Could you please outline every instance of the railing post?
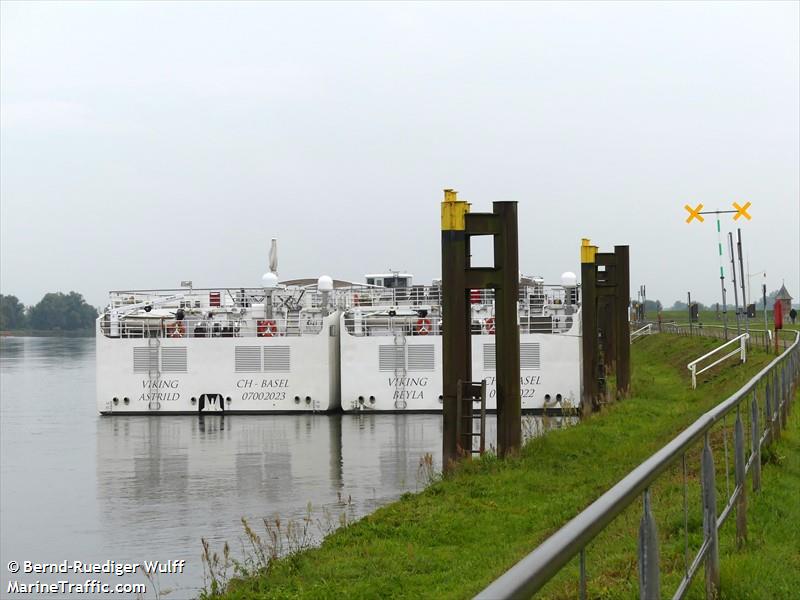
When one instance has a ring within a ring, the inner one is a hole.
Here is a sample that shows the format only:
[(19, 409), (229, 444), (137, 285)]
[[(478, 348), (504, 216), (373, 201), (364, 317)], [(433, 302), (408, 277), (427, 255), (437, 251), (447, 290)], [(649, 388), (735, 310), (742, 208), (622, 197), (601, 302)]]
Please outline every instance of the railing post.
[(702, 454), (701, 473), (703, 505), (703, 525), (704, 537), (708, 544), (708, 549), (705, 560), (705, 572), (706, 594), (707, 600), (715, 600), (719, 597), (720, 583), (720, 571), (716, 507), (715, 470), (712, 452), (709, 440), (709, 432), (705, 433), (705, 442)]
[(640, 522), (639, 535), (638, 558), (639, 584), (639, 600), (660, 600), (659, 561), (659, 552), (657, 528), (656, 523), (651, 511), (650, 500), (650, 490), (648, 487), (643, 494), (643, 514)]
[(586, 565), (585, 555), (586, 553), (586, 549), (585, 547), (581, 549), (580, 556), (580, 570), (579, 593), (579, 600), (587, 600), (587, 588)]
[(746, 541), (747, 535), (746, 508), (747, 508), (746, 493), (745, 453), (744, 448), (745, 443), (743, 423), (741, 418), (740, 403), (737, 407), (737, 414), (734, 429), (735, 476), (736, 486), (734, 487), (740, 491), (737, 500), (736, 537), (737, 541), (737, 547), (741, 548)]
[(775, 440), (780, 440), (781, 436), (780, 411), (780, 407), (781, 395), (779, 386), (778, 369), (778, 365), (773, 369), (772, 378), (772, 408), (773, 412), (771, 416), (772, 420), (773, 438)]
[(761, 431), (759, 428), (759, 414), (756, 390), (754, 388), (751, 406), (751, 441), (753, 461), (753, 491), (755, 492), (759, 490), (761, 486)]
[(788, 412), (789, 395), (788, 374), (788, 370), (785, 365), (781, 370), (782, 387), (783, 395), (780, 414), (781, 416), (781, 428), (786, 429), (788, 422)]
[(769, 373), (765, 378), (767, 382), (765, 386), (765, 408), (764, 410), (766, 435), (765, 442), (767, 446), (771, 445), (773, 436), (772, 427), (771, 389), (770, 378)]
[(692, 389), (696, 389), (696, 365), (692, 365), (691, 369), (692, 377)]

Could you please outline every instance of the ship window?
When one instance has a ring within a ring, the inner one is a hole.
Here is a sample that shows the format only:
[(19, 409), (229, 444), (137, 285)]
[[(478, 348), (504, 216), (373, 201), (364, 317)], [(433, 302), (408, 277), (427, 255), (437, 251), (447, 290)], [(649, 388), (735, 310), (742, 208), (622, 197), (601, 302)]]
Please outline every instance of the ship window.
[(397, 369), (405, 369), (405, 348), (401, 346), (392, 345), (379, 345), (379, 371), (394, 371)]
[(261, 372), (261, 347), (257, 346), (237, 346), (235, 349), (235, 372)]
[(375, 283), (375, 279), (373, 278), (367, 278), (366, 282), (367, 282), (368, 285), (374, 285)]
[(404, 277), (394, 277), (392, 278), (388, 278), (384, 280), (384, 286), (388, 288), (404, 288), (408, 286), (408, 279)]
[(187, 349), (184, 347), (165, 347), (161, 349), (161, 368), (162, 372), (187, 372)]
[(434, 371), (435, 361), (434, 344), (415, 344), (407, 346), (408, 356), (408, 367), (409, 371)]
[(263, 366), (265, 372), (290, 372), (290, 346), (263, 346)]
[(158, 365), (159, 352), (157, 347), (140, 347), (138, 348), (133, 348), (133, 369), (134, 373), (147, 373), (151, 371), (158, 371), (159, 363)]

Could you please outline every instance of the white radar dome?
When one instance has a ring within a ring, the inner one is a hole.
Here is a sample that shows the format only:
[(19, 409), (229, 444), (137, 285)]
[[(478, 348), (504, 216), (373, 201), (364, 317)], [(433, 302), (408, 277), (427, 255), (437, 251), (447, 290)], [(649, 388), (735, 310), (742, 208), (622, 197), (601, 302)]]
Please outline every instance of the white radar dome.
[(574, 272), (564, 272), (561, 276), (561, 282), (564, 288), (573, 288), (577, 286), (577, 278)]
[(264, 288), (269, 289), (276, 289), (278, 286), (278, 278), (276, 274), (272, 272), (266, 272), (262, 277), (262, 283)]
[(324, 291), (328, 292), (333, 290), (333, 281), (331, 277), (326, 275), (323, 275), (319, 277), (317, 284), (318, 291)]

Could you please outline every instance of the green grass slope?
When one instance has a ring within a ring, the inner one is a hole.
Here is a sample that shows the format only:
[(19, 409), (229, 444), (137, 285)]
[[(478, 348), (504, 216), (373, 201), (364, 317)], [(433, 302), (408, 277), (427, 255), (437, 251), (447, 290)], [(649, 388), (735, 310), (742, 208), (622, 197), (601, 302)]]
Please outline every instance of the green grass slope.
[[(457, 472), (429, 486), (424, 492), (406, 496), (328, 537), (321, 546), (272, 562), (268, 572), (229, 583), (225, 598), (467, 598), (478, 592), (699, 416), (740, 387), (772, 357), (753, 350), (746, 365), (723, 368), (706, 378), (696, 391), (691, 390), (686, 363), (719, 344), (711, 339), (660, 335), (645, 338), (633, 347), (633, 394), (628, 400), (610, 405), (599, 414), (574, 427), (551, 432), (526, 444), (519, 457), (502, 461), (490, 456), (462, 465)], [(640, 505), (627, 510), (587, 550), (590, 597), (631, 598), (637, 592), (636, 541)], [(666, 473), (652, 492), (662, 540), (664, 587), (671, 590), (682, 572), (684, 550), (681, 473)], [(576, 598), (576, 569), (570, 565), (543, 590), (542, 598)], [(692, 505), (699, 504), (697, 469), (693, 466), (689, 474)], [(765, 489), (779, 477), (765, 469)], [(690, 514), (690, 529), (697, 529), (699, 509)], [(792, 490), (773, 486), (773, 494), (791, 494)], [(723, 563), (723, 578), (730, 579), (727, 563)], [(693, 549), (699, 545), (696, 533), (690, 539)], [(720, 453), (722, 440), (716, 439), (715, 452)], [(757, 540), (755, 515), (753, 519), (754, 544)], [(718, 477), (718, 488), (724, 485), (724, 475)], [(797, 540), (786, 533), (788, 545)], [(696, 456), (686, 460), (696, 466)]]

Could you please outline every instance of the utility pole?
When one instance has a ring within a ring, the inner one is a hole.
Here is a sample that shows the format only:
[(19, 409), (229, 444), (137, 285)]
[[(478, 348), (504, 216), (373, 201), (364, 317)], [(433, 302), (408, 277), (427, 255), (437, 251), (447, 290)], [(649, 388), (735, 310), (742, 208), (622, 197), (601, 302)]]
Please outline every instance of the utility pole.
[(718, 238), (718, 250), (720, 266), (720, 277), (722, 300), (723, 308), (722, 312), (723, 318), (723, 328), (725, 341), (729, 340), (728, 339), (727, 314), (726, 293), (723, 260), (723, 255), (721, 239), (721, 229), (719, 213), (717, 213), (716, 223)]
[(687, 291), (687, 307), (689, 315), (689, 326), (690, 336), (692, 336), (693, 319), (692, 318), (692, 310), (691, 293)]
[[(736, 221), (743, 216), (747, 221), (751, 220), (751, 216), (748, 212), (752, 203), (748, 201), (741, 205), (737, 202), (732, 202), (732, 206), (734, 210), (723, 210), (703, 211), (704, 206), (701, 202), (694, 208), (687, 204), (683, 207), (689, 214), (685, 222), (688, 224), (695, 220), (701, 223), (705, 221), (703, 215), (715, 214), (717, 222), (718, 250), (720, 262), (720, 278), (723, 306), (723, 326), (725, 339), (728, 339), (726, 292), (724, 280), (724, 271), (722, 255), (721, 230), (719, 216), (721, 214), (734, 214), (733, 220)], [(735, 281), (736, 274), (735, 269), (732, 241), (732, 237), (729, 232), (730, 252), (731, 256), (732, 276), (734, 280), (734, 294), (738, 294)], [(739, 318), (738, 299), (735, 304), (737, 323), (737, 333), (741, 334), (741, 328)], [(743, 302), (746, 309), (745, 296), (743, 287)], [(744, 274), (740, 279), (744, 280)]]
[(737, 327), (737, 336), (741, 335), (741, 330), (739, 309), (737, 285), (736, 282), (736, 271), (732, 232), (729, 232), (728, 235), (730, 260), (731, 264), (733, 287), (734, 291), (735, 311)]
[(765, 282), (762, 286), (763, 309), (764, 317), (764, 329), (765, 349), (768, 353), (769, 351), (768, 330), (768, 326), (766, 296), (766, 285)]
[(745, 295), (745, 285), (744, 268), (742, 248), (741, 228), (737, 228), (737, 248), (740, 270), (740, 281), (742, 296), (743, 315), (745, 323), (745, 330), (749, 335), (749, 319), (747, 313), (747, 299)]

